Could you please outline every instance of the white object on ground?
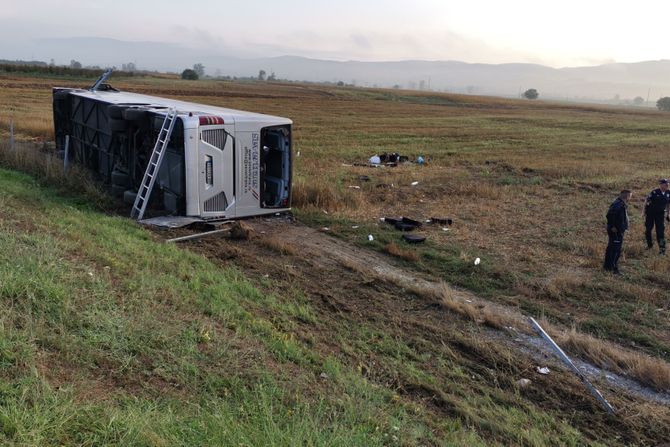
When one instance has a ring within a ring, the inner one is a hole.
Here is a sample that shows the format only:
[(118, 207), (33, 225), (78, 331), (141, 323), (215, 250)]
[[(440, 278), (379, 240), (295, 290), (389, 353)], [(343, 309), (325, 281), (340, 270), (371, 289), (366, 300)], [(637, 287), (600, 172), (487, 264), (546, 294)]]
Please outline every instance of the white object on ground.
[(324, 231), (328, 231), (331, 229), (328, 227), (323, 227), (322, 230)]
[(481, 260), (478, 256), (474, 261), (474, 265), (479, 265), (481, 262)]
[(550, 369), (547, 367), (537, 367), (536, 370), (539, 373), (544, 375), (548, 375), (550, 373)]
[(369, 234), (371, 235), (368, 235), (368, 239), (369, 241), (373, 241), (374, 239), (373, 235)]
[(530, 385), (531, 384), (531, 380), (524, 378), (520, 379), (515, 383), (521, 388), (524, 388)]
[(355, 185), (351, 185), (349, 186), (348, 187), (348, 188), (357, 189), (361, 189), (360, 186)]
[(360, 227), (358, 225), (354, 225), (350, 228), (354, 229), (358, 229)]
[(419, 184), (419, 182), (417, 181), (415, 181), (410, 184), (413, 186), (415, 186)]
[(373, 155), (375, 156), (370, 157), (369, 162), (371, 164), (380, 164), (381, 162), (381, 160), (379, 156), (377, 155)]
[(445, 232), (451, 230), (449, 228), (445, 227), (443, 227), (442, 230), (445, 231)]

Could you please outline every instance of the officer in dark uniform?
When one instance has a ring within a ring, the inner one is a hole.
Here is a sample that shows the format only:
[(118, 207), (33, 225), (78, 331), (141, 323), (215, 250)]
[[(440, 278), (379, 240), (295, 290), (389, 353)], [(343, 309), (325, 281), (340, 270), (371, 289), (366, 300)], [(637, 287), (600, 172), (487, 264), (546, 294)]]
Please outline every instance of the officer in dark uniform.
[(644, 207), (645, 225), (646, 230), (645, 235), (648, 249), (653, 248), (652, 235), (652, 229), (656, 226), (656, 235), (659, 248), (659, 254), (664, 256), (666, 249), (666, 243), (664, 235), (665, 226), (664, 219), (670, 219), (667, 214), (670, 210), (670, 191), (668, 191), (668, 179), (661, 179), (659, 182), (659, 188), (655, 189), (647, 196)]
[(605, 255), (604, 269), (619, 275), (618, 261), (622, 250), (624, 234), (628, 228), (629, 222), (627, 211), (627, 203), (630, 199), (632, 195), (631, 190), (623, 190), (615, 201), (611, 205), (606, 215), (607, 221), (608, 244)]

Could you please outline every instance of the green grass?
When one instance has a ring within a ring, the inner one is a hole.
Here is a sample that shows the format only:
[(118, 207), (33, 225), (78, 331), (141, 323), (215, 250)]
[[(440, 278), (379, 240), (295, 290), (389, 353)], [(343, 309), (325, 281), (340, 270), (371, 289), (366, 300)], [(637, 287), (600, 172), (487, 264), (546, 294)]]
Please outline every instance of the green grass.
[[(3, 211), (0, 220), (0, 442), (6, 445), (136, 445), (140, 446), (205, 445), (510, 445), (581, 445), (584, 434), (502, 386), (492, 386), (517, 367), (507, 359), (494, 370), (486, 367), (496, 355), (468, 337), (458, 335), (451, 343), (472, 354), (494, 357), (460, 358), (449, 349), (436, 351), (429, 340), (415, 339), (410, 346), (385, 325), (358, 325), (345, 321), (327, 323), (338, 335), (341, 355), (322, 355), (311, 342), (294, 337), (295, 329), (325, 324), (299, 289), (289, 290), (285, 296), (261, 291), (234, 268), (220, 268), (199, 255), (159, 242), (128, 219), (104, 215), (79, 201), (60, 197), (24, 175), (0, 169)], [(432, 410), (406, 390), (420, 390), (449, 411), (447, 416)]]
[[(286, 318), (317, 319), (306, 303), (280, 303), (277, 297), (264, 295), (234, 269), (221, 270), (201, 257), (152, 240), (151, 236), (126, 219), (106, 216), (70, 200), (62, 199), (35, 184), (29, 177), (2, 170), (0, 176), (3, 204), (0, 239), (0, 305), (2, 309), (0, 351), (1, 398), (0, 403), (0, 439), (7, 445), (383, 445), (386, 441), (380, 425), (401, 424), (418, 429), (423, 424), (405, 415), (403, 408), (386, 404), (388, 392), (376, 390), (357, 377), (346, 379), (360, 382), (350, 397), (334, 401), (319, 392), (315, 377), (324, 360), (260, 315), (259, 308), (269, 308)], [(287, 371), (296, 366), (304, 369), (295, 377)], [(355, 386), (347, 382), (334, 384), (335, 388)], [(423, 437), (431, 432), (420, 428)]]

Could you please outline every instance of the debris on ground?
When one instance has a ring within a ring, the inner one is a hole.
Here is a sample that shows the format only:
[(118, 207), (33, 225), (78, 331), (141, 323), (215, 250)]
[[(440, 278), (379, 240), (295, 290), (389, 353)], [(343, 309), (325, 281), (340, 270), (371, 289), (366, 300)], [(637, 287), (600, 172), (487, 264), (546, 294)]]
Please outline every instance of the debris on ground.
[(252, 236), (253, 230), (246, 224), (240, 221), (236, 221), (230, 228), (229, 238), (237, 240), (248, 240)]
[(370, 241), (374, 241), (374, 239), (373, 235), (369, 234), (371, 235), (368, 235), (368, 240)]
[(361, 187), (357, 185), (349, 185), (348, 188), (353, 189), (361, 189)]
[(361, 181), (366, 182), (370, 181), (370, 177), (366, 175), (361, 175), (357, 178)]
[(544, 375), (548, 375), (550, 373), (550, 369), (547, 367), (539, 367), (539, 365), (536, 369), (536, 371), (540, 374)]
[(530, 380), (526, 378), (523, 378), (516, 381), (517, 386), (518, 386), (521, 388), (525, 388), (529, 386), (532, 383), (531, 380)]
[(449, 218), (439, 217), (432, 217), (426, 222), (434, 223), (432, 224), (448, 225), (452, 225), (453, 223), (453, 219)]
[(474, 260), (474, 264), (475, 266), (480, 264), (481, 263), (481, 259), (478, 257)]
[(406, 242), (411, 243), (420, 243), (425, 241), (427, 237), (418, 235), (410, 234), (403, 234), (402, 237)]
[(415, 181), (410, 184), (413, 186), (415, 186), (419, 184), (419, 182), (417, 181)]
[(422, 226), (422, 223), (416, 220), (405, 217), (384, 217), (383, 221), (392, 225), (398, 230), (403, 231), (412, 231), (417, 228)]

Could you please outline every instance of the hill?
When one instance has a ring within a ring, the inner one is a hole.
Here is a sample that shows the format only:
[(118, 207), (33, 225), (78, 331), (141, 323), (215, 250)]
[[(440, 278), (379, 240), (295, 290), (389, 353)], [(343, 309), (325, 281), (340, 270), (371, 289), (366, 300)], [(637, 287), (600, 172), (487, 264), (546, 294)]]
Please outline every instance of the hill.
[(211, 76), (254, 77), (263, 69), (268, 73), (275, 72), (278, 78), (296, 81), (355, 83), (360, 86), (376, 86), (389, 88), (395, 85), (410, 89), (419, 89), (511, 97), (516, 97), (528, 88), (537, 88), (542, 98), (581, 101), (607, 101), (617, 103), (637, 97), (648, 98), (652, 106), (659, 97), (670, 95), (670, 61), (664, 60), (633, 63), (614, 63), (590, 67), (555, 68), (533, 64), (485, 64), (454, 61), (400, 61), (378, 62), (322, 60), (290, 56), (262, 58), (231, 54), (226, 48), (216, 51), (157, 42), (138, 42), (101, 38), (80, 37), (64, 39), (44, 39), (24, 42), (19, 46), (3, 48), (0, 42), (0, 54), (27, 55), (47, 61), (54, 57), (59, 63), (69, 64), (71, 59), (77, 59), (85, 65), (118, 66), (133, 61), (140, 69), (179, 72), (196, 63), (203, 63)]

